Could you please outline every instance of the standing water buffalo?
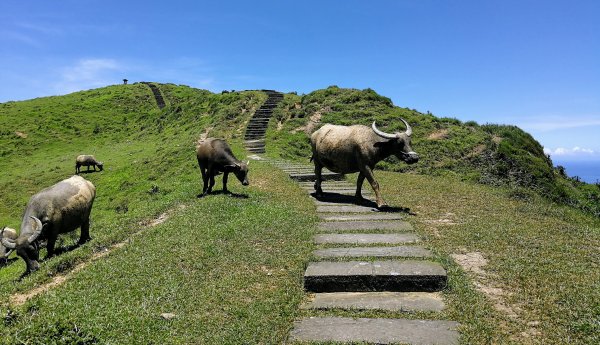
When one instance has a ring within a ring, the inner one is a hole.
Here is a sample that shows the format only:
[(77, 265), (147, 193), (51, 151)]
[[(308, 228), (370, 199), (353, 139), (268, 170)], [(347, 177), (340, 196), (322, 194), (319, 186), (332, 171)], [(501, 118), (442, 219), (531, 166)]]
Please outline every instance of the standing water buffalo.
[(6, 248), (16, 250), (17, 254), (26, 262), (27, 269), (23, 276), (39, 268), (39, 244), (42, 240), (47, 239), (47, 257), (53, 256), (55, 243), (59, 234), (67, 233), (81, 227), (81, 232), (79, 244), (83, 244), (89, 240), (90, 215), (95, 195), (95, 188), (93, 184), (80, 176), (74, 176), (45, 189), (31, 197), (25, 210), (22, 221), (20, 234), (15, 240), (5, 236), (0, 236), (0, 242)]
[(103, 164), (102, 162), (98, 162), (93, 155), (79, 155), (76, 159), (76, 163), (75, 167), (76, 169), (76, 174), (79, 174), (81, 165), (82, 166), (87, 166), (87, 171), (89, 172), (91, 165), (94, 169), (95, 172), (96, 170), (96, 166), (98, 166), (99, 170), (102, 171), (103, 169)]
[(223, 171), (223, 192), (228, 192), (227, 187), (228, 173), (234, 173), (240, 182), (245, 186), (249, 185), (248, 178), (248, 167), (249, 161), (245, 163), (236, 159), (227, 143), (223, 139), (208, 138), (199, 142), (196, 152), (199, 166), (201, 171), (203, 182), (203, 192), (197, 197), (201, 197), (211, 192), (215, 182), (214, 177)]
[[(6, 265), (8, 261), (8, 256), (12, 253), (12, 249), (7, 248), (0, 243), (0, 267)], [(0, 232), (0, 238), (5, 237), (9, 239), (14, 240), (18, 237), (16, 231), (13, 229), (6, 227), (4, 227)]]
[(398, 132), (394, 134), (390, 134), (380, 131), (374, 121), (371, 128), (362, 125), (342, 126), (326, 124), (311, 135), (312, 159), (314, 161), (316, 178), (315, 187), (317, 195), (322, 195), (321, 182), (321, 171), (323, 166), (336, 173), (350, 173), (359, 172), (356, 191), (356, 198), (362, 202), (361, 188), (365, 178), (369, 181), (376, 195), (376, 201), (378, 208), (387, 206), (380, 194), (378, 182), (374, 178), (373, 169), (376, 163), (393, 154), (401, 160), (409, 164), (416, 163), (419, 158), (417, 153), (413, 152), (410, 143), (412, 131), (410, 126), (405, 120), (401, 119), (407, 128), (405, 132)]

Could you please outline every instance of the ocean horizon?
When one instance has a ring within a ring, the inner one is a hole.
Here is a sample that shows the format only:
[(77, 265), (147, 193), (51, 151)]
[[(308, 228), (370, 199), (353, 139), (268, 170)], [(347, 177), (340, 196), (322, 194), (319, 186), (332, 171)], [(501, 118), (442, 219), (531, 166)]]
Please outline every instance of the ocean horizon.
[(554, 166), (562, 166), (565, 168), (567, 176), (572, 177), (578, 176), (582, 181), (587, 183), (594, 184), (600, 181), (600, 160), (595, 160), (593, 161), (554, 161)]

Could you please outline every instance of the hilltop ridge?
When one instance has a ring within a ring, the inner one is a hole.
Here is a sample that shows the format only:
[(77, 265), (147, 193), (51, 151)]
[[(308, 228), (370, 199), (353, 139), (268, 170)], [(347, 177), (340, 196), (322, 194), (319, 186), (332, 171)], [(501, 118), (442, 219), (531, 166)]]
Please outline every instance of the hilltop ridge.
[[(596, 216), (600, 216), (600, 188), (567, 177), (561, 168), (554, 167), (551, 159), (543, 151), (543, 147), (529, 134), (514, 125), (477, 124), (473, 121), (464, 122), (393, 105), (392, 101), (370, 89), (359, 90), (331, 86), (305, 95), (286, 93), (283, 100), (274, 110), (267, 136), (270, 149), (285, 158), (297, 160), (308, 159), (310, 155), (309, 134), (323, 123), (370, 125), (373, 120), (388, 131), (404, 130), (399, 117), (406, 119), (413, 128), (413, 148), (422, 156), (419, 164), (408, 166), (391, 157), (380, 163), (377, 168), (385, 170), (434, 175), (451, 175), (463, 180), (495, 186), (510, 187), (515, 198), (528, 199), (533, 192), (559, 203), (573, 206)], [(193, 142), (202, 135), (220, 136), (241, 141), (247, 120), (267, 97), (262, 91), (249, 91), (214, 93), (181, 85), (154, 83), (164, 98), (164, 108), (157, 107), (153, 99), (155, 91), (142, 82), (83, 91), (67, 95), (0, 104), (0, 157), (31, 154), (42, 145), (51, 145), (68, 141), (78, 145), (97, 147), (120, 139), (125, 135), (129, 141), (141, 136), (163, 133), (168, 136), (184, 135), (187, 142)]]

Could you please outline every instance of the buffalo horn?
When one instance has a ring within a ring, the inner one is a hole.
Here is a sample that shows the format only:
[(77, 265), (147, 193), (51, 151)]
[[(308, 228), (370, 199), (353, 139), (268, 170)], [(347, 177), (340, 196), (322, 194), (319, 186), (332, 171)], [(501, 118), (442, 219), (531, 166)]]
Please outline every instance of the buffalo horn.
[(374, 121), (372, 125), (372, 128), (375, 133), (380, 136), (386, 139), (395, 139), (398, 137), (394, 134), (389, 134), (384, 132), (380, 130), (376, 127), (376, 122)]
[(399, 119), (405, 124), (406, 128), (407, 128), (405, 134), (406, 132), (406, 135), (410, 137), (412, 134), (412, 129), (410, 125), (402, 118)]
[(5, 228), (4, 227), (0, 233), (0, 241), (4, 247), (5, 247), (12, 250), (16, 248), (16, 244), (14, 240), (6, 238), (3, 237)]
[(32, 235), (28, 238), (27, 242), (30, 244), (36, 240), (40, 235), (42, 231), (43, 227), (42, 223), (38, 218), (31, 216), (30, 216), (35, 222), (37, 226), (36, 227), (36, 228)]

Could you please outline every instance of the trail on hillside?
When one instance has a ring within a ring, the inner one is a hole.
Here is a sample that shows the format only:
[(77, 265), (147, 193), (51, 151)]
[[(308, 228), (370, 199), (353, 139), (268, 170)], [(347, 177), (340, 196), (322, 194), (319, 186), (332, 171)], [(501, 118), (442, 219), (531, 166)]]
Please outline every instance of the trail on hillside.
[(22, 305), (29, 300), (37, 296), (63, 284), (80, 271), (84, 269), (94, 262), (106, 256), (116, 250), (122, 248), (131, 242), (132, 238), (139, 235), (149, 228), (151, 228), (163, 223), (169, 219), (175, 211), (185, 209), (186, 205), (183, 204), (164, 212), (155, 218), (140, 222), (139, 224), (142, 228), (138, 230), (125, 240), (112, 245), (111, 246), (93, 254), (90, 258), (76, 265), (71, 271), (61, 273), (53, 277), (51, 281), (23, 293), (17, 293), (10, 296), (9, 303), (14, 306), (18, 306)]

